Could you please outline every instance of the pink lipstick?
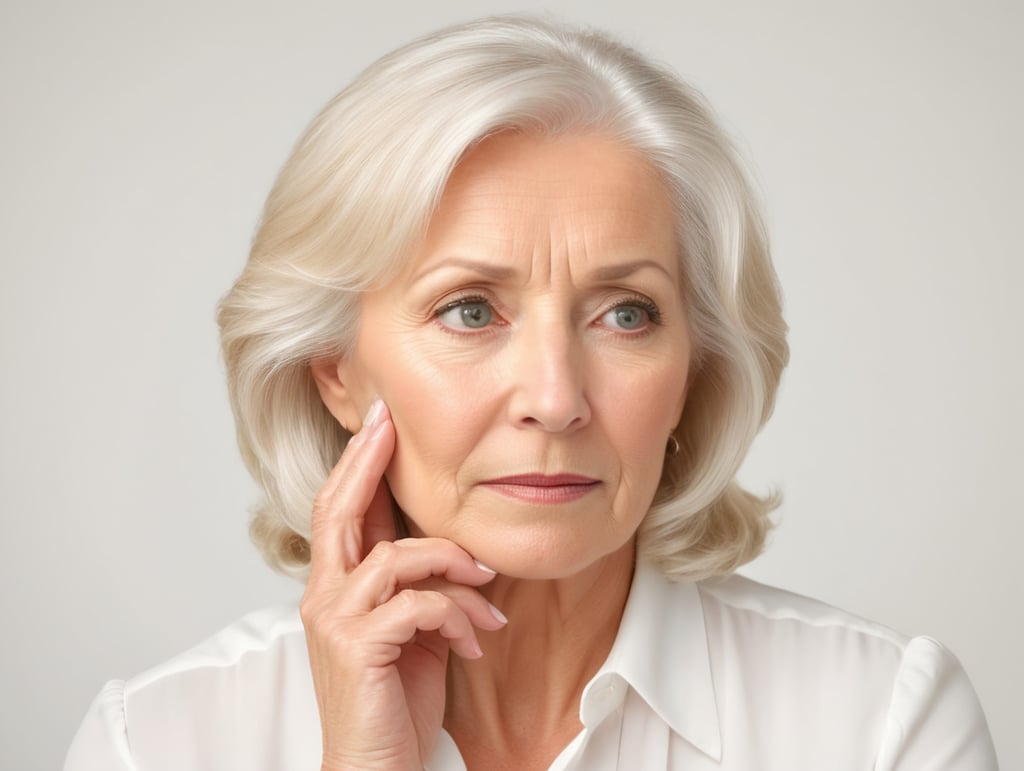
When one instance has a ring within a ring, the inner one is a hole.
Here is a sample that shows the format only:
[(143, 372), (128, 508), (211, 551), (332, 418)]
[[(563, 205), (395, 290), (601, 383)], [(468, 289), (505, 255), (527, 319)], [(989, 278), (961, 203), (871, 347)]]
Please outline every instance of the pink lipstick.
[(488, 480), (480, 484), (503, 495), (526, 502), (550, 504), (571, 502), (586, 496), (601, 484), (600, 480), (575, 474), (557, 474), (553, 475), (535, 474), (522, 474), (509, 476)]

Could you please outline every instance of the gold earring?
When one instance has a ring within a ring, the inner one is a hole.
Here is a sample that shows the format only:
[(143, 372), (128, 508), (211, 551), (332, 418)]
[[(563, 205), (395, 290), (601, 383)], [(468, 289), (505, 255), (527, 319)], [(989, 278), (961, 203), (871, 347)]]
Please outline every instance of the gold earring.
[(681, 449), (679, 441), (672, 433), (668, 437), (666, 449), (667, 454), (674, 456), (679, 454)]

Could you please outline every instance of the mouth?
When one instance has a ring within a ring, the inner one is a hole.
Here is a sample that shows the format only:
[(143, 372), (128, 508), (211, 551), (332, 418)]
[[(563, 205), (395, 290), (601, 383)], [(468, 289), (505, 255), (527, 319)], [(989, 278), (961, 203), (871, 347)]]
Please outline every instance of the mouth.
[(535, 474), (522, 474), (492, 479), (481, 483), (482, 486), (502, 495), (531, 503), (565, 503), (580, 499), (598, 488), (601, 484), (601, 480), (574, 474), (557, 474), (553, 475)]

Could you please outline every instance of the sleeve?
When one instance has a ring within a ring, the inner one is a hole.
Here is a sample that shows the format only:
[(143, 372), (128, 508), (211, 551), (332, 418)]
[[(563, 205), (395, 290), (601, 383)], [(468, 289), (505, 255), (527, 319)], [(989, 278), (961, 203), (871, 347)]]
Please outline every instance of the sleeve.
[(92, 703), (72, 742), (65, 760), (64, 771), (139, 771), (131, 756), (127, 734), (124, 704), (124, 681), (115, 680), (107, 683)]
[(999, 771), (991, 736), (980, 703), (964, 670), (953, 654), (935, 640), (925, 637), (911, 639), (905, 649), (897, 674), (874, 771), (917, 771), (925, 769), (937, 771)]

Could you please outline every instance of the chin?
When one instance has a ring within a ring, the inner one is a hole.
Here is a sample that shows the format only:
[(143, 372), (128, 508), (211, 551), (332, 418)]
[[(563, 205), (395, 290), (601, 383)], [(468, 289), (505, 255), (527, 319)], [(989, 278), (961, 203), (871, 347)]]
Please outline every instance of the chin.
[(631, 562), (633, 554), (633, 541), (631, 537), (624, 543), (602, 545), (585, 543), (578, 533), (567, 539), (526, 537), (517, 537), (508, 533), (501, 533), (483, 541), (479, 539), (452, 539), (481, 563), (507, 577), (526, 580), (555, 580), (568, 578), (581, 573), (604, 562), (610, 558), (628, 558)]
[(621, 523), (609, 528), (608, 521), (586, 521), (586, 517), (567, 517), (560, 512), (555, 516), (523, 517), (505, 511), (506, 517), (497, 517), (492, 509), (486, 517), (473, 517), (437, 522), (435, 527), (423, 527), (407, 513), (403, 513), (407, 531), (411, 537), (434, 537), (445, 538), (457, 544), (475, 559), (503, 576), (527, 580), (554, 580), (568, 578), (606, 561), (610, 557), (633, 560), (635, 529), (630, 530)]

